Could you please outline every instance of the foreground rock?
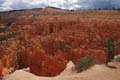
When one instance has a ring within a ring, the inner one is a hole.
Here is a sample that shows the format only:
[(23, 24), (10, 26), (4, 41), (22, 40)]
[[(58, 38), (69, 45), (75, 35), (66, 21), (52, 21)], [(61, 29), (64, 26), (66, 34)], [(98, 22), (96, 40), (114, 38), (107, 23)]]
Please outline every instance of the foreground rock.
[(113, 69), (109, 68), (104, 65), (96, 65), (86, 71), (79, 73), (77, 73), (72, 69), (74, 66), (72, 62), (69, 62), (66, 69), (58, 76), (56, 77), (47, 78), (49, 77), (39, 77), (32, 74), (28, 72), (22, 70), (16, 71), (12, 74), (8, 76), (6, 76), (5, 80), (120, 80), (120, 75), (119, 77), (120, 73), (120, 63), (116, 62), (113, 62), (109, 64), (118, 68), (117, 69)]

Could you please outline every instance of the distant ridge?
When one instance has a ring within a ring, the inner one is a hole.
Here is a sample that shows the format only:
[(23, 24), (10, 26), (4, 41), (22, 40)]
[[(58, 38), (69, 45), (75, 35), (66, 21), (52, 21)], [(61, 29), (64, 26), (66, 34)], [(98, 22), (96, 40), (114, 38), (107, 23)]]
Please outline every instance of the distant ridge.
[(49, 6), (42, 8), (36, 8), (28, 9), (24, 9), (14, 10), (4, 11), (0, 11), (0, 13), (11, 12), (22, 11), (29, 10), (27, 11), (32, 10), (38, 10), (47, 9), (45, 10), (49, 9), (62, 10), (66, 10), (70, 11), (67, 9), (63, 9), (55, 7)]

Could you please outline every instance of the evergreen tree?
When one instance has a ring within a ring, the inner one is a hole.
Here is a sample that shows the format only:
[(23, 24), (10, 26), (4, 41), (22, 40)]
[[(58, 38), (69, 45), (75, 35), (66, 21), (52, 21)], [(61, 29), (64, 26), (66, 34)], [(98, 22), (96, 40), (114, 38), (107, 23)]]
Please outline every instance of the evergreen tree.
[(112, 36), (108, 37), (105, 41), (104, 44), (107, 49), (106, 62), (106, 66), (108, 63), (109, 62), (113, 59), (114, 59), (114, 41), (115, 41), (113, 37)]

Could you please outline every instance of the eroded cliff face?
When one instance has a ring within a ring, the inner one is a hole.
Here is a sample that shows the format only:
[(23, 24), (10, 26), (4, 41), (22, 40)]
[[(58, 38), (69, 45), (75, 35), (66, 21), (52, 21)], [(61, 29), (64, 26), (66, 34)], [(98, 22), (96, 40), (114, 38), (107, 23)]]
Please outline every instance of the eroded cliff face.
[[(115, 38), (115, 53), (116, 55), (120, 53), (120, 22), (120, 12), (114, 11), (105, 11), (83, 12), (75, 11), (71, 12), (71, 11), (58, 10), (50, 8), (46, 8), (48, 9), (39, 9), (13, 12), (2, 14), (4, 13), (0, 13), (0, 16), (7, 16), (4, 18), (5, 17), (0, 18), (0, 44), (1, 42), (0, 49), (0, 76), (3, 76), (10, 73), (17, 69), (20, 69), (30, 67), (30, 71), (35, 74), (41, 76), (55, 76), (61, 73), (66, 67), (67, 62), (71, 60), (72, 61), (73, 61), (76, 65), (79, 60), (82, 57), (86, 56), (90, 56), (94, 58), (99, 62), (97, 63), (103, 63), (105, 62), (106, 54), (106, 50), (103, 43), (107, 37), (112, 36)], [(15, 17), (18, 16), (17, 18)], [(3, 27), (6, 26), (8, 27)]]

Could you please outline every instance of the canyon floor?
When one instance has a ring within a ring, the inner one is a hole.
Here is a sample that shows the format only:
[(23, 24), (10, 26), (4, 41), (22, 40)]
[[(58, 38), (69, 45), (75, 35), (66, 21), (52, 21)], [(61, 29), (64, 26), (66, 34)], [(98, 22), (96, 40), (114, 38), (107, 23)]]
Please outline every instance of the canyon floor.
[(80, 73), (76, 73), (76, 71), (74, 69), (74, 64), (71, 62), (70, 61), (67, 65), (67, 68), (59, 75), (55, 77), (49, 77), (51, 78), (47, 77), (39, 77), (32, 74), (24, 70), (18, 70), (14, 72), (15, 73), (9, 75), (5, 77), (5, 80), (120, 80), (120, 63), (115, 61), (108, 64), (111, 66), (117, 67), (115, 68), (117, 69), (112, 68), (114, 69), (105, 66), (104, 64), (100, 65), (95, 65), (89, 69)]

